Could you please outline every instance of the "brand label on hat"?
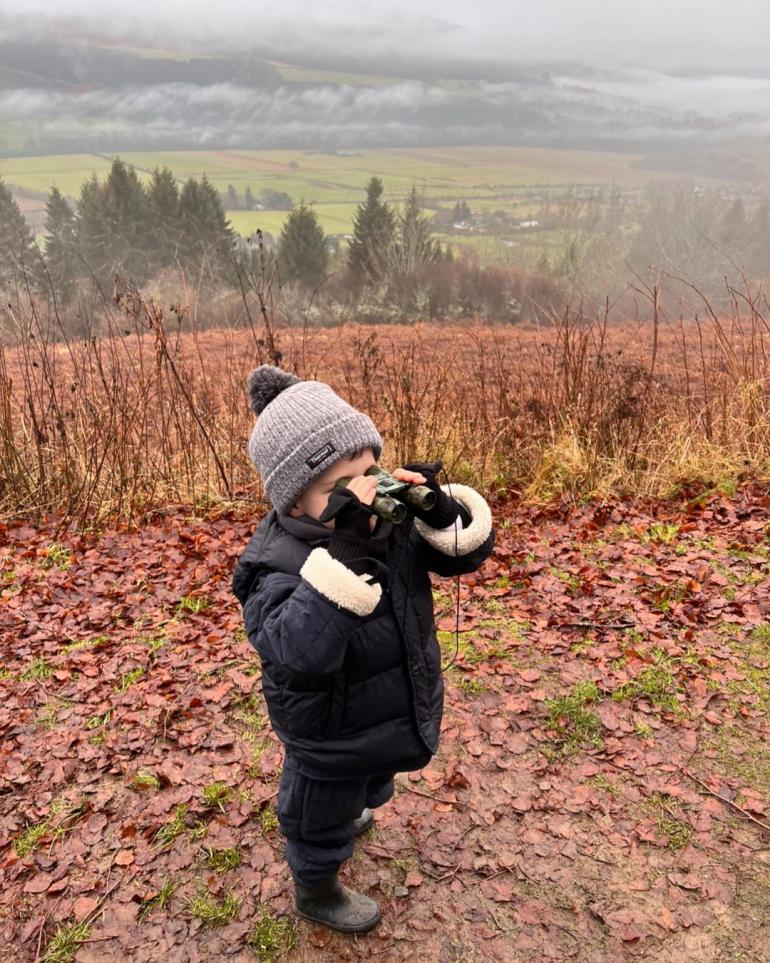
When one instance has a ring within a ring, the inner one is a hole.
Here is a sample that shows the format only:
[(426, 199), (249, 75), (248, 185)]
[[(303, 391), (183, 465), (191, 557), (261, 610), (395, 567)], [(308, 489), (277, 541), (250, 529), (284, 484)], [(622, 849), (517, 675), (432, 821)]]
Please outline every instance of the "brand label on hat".
[(314, 453), (306, 460), (306, 464), (312, 469), (314, 469), (330, 456), (336, 450), (331, 443), (328, 443)]

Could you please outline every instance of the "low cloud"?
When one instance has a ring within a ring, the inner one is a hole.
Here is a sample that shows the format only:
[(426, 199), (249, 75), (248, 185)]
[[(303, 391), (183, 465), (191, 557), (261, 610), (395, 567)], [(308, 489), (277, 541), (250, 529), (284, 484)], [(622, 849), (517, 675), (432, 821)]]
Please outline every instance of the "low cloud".
[(229, 84), (208, 85), (176, 84), (84, 91), (23, 89), (0, 92), (0, 113), (17, 134), (14, 153), (148, 149), (190, 149), (206, 147), (328, 149), (453, 144), (655, 147), (716, 143), (735, 136), (767, 134), (770, 128), (769, 116), (750, 111), (716, 118), (694, 111), (678, 112), (566, 79), (562, 82), (481, 84), (465, 96), (438, 86), (413, 82), (377, 87), (338, 86), (250, 88)]

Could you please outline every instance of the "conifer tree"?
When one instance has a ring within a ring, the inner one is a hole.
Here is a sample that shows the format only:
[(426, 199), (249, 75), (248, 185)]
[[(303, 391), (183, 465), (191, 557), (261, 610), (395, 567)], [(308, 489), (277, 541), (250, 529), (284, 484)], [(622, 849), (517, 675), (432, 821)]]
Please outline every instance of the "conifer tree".
[(113, 261), (112, 254), (112, 236), (108, 216), (106, 193), (95, 172), (81, 186), (76, 224), (76, 241), (82, 272), (90, 276), (105, 289), (110, 281)]
[(29, 282), (36, 288), (40, 283), (40, 261), (31, 231), (10, 191), (0, 177), (0, 284), (10, 283), (22, 285)]
[(280, 274), (284, 281), (296, 280), (310, 287), (316, 287), (323, 279), (328, 267), (328, 253), (325, 235), (314, 210), (301, 202), (290, 213), (284, 225), (279, 239), (278, 256)]
[(64, 304), (71, 302), (75, 289), (75, 284), (79, 271), (79, 264), (76, 252), (75, 214), (56, 186), (52, 186), (46, 208), (46, 226), (47, 238), (45, 252), (45, 260), (50, 280), (57, 298)]
[(243, 197), (243, 209), (250, 211), (256, 209), (256, 199), (255, 199), (250, 186), (246, 186)]
[(148, 224), (147, 247), (151, 259), (150, 267), (152, 271), (164, 268), (176, 261), (182, 230), (179, 207), (180, 207), (179, 189), (172, 171), (165, 165), (162, 169), (154, 167), (147, 191), (147, 216)]
[(444, 254), (439, 243), (431, 239), (431, 230), (428, 218), (422, 214), (420, 200), (416, 188), (412, 187), (398, 219), (398, 239), (392, 250), (392, 264), (401, 276), (411, 276), (417, 268), (426, 264), (436, 263), (444, 259)]
[(142, 184), (135, 170), (119, 158), (115, 158), (104, 186), (107, 219), (112, 259), (116, 265), (122, 265), (138, 283), (145, 280), (150, 271), (146, 242), (148, 233), (147, 198)]
[(389, 205), (381, 200), (383, 192), (383, 184), (380, 178), (372, 176), (367, 185), (367, 198), (358, 206), (354, 219), (353, 237), (348, 246), (348, 267), (355, 281), (360, 284), (376, 283), (384, 277), (388, 264), (388, 250), (393, 240), (395, 225), (395, 216)]
[(179, 211), (182, 229), (182, 239), (180, 251), (187, 266), (198, 270), (206, 269), (219, 276), (228, 274), (231, 264), (235, 235), (227, 219), (216, 189), (204, 173), (200, 181), (191, 178), (184, 184), (180, 193)]

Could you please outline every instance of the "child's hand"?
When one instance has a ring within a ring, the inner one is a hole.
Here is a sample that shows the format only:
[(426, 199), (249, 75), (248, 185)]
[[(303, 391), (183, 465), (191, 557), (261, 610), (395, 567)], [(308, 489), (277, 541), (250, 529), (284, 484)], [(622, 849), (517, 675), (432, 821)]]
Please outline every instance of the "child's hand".
[(346, 486), (335, 486), (329, 497), (326, 507), (318, 519), (325, 525), (336, 530), (343, 528), (355, 533), (372, 532), (377, 525), (377, 518), (371, 506), (376, 495), (377, 481), (373, 476), (355, 476)]
[(348, 491), (352, 491), (363, 504), (371, 505), (376, 495), (377, 483), (377, 478), (369, 475), (360, 475), (352, 478), (349, 483), (345, 486)]
[(425, 484), (427, 480), (425, 476), (417, 472), (411, 471), (404, 468), (397, 468), (390, 474), (397, 480), (407, 482), (411, 484)]

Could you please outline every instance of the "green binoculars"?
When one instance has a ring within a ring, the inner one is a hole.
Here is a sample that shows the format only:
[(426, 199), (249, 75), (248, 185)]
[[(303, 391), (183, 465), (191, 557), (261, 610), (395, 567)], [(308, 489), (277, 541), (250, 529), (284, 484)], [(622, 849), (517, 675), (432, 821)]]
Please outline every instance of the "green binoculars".
[[(426, 511), (434, 507), (437, 500), (437, 494), (426, 485), (413, 485), (395, 478), (383, 468), (373, 464), (364, 474), (377, 477), (378, 482), (375, 496), (371, 508), (377, 515), (393, 524), (400, 524), (407, 517), (407, 506)], [(349, 477), (337, 480), (336, 485), (346, 487), (351, 480)]]

